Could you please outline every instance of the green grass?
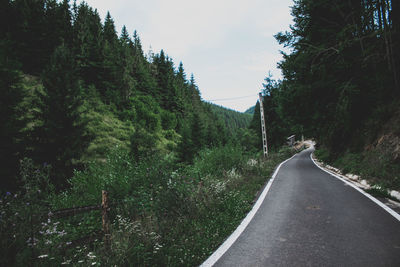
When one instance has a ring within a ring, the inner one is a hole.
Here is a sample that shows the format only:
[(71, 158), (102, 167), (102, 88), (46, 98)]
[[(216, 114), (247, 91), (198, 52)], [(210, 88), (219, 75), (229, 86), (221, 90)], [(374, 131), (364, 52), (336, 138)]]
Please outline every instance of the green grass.
[[(358, 175), (365, 179), (369, 180), (370, 184), (375, 184), (380, 187), (398, 190), (400, 189), (400, 165), (392, 160), (390, 155), (380, 152), (372, 150), (356, 153), (347, 152), (334, 159), (333, 159), (328, 150), (319, 147), (315, 152), (317, 158), (340, 169), (345, 174), (350, 173)], [(374, 188), (372, 191), (378, 194)]]
[[(125, 150), (115, 149), (108, 154), (104, 161), (90, 161), (85, 171), (77, 172), (70, 181), (71, 186), (69, 190), (55, 195), (50, 191), (34, 206), (45, 210), (43, 211), (78, 206), (101, 204), (101, 190), (107, 190), (112, 204), (110, 214), (111, 222), (111, 251), (105, 252), (101, 238), (93, 243), (67, 249), (56, 249), (61, 244), (66, 244), (101, 228), (101, 217), (98, 211), (70, 218), (35, 223), (32, 228), (38, 241), (33, 248), (27, 247), (25, 243), (32, 231), (26, 231), (18, 242), (20, 249), (16, 251), (6, 247), (14, 242), (6, 227), (14, 221), (18, 221), (17, 229), (22, 230), (32, 227), (26, 220), (15, 220), (14, 212), (24, 206), (25, 199), (15, 204), (5, 220), (1, 218), (0, 223), (7, 222), (1, 230), (3, 241), (3, 251), (8, 257), (3, 264), (9, 264), (18, 258), (21, 262), (29, 262), (32, 257), (36, 265), (58, 265), (67, 262), (73, 265), (89, 264), (141, 266), (192, 266), (199, 265), (213, 252), (238, 225), (252, 207), (256, 194), (268, 180), (277, 164), (290, 156), (294, 152), (286, 149), (271, 154), (268, 159), (257, 158), (234, 146), (202, 150), (191, 165), (184, 166), (177, 164), (174, 155), (158, 154), (136, 163)], [(37, 175), (32, 167), (25, 176)], [(38, 255), (48, 255), (39, 260)], [(50, 234), (39, 234), (50, 230)], [(29, 212), (25, 211), (26, 216), (31, 216)], [(1, 208), (7, 210), (7, 204)]]

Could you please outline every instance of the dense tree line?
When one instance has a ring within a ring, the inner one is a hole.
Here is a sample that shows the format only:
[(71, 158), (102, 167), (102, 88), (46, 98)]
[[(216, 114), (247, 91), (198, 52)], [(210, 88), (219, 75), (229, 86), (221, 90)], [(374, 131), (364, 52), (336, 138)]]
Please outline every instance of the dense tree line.
[(225, 126), (229, 133), (229, 135), (233, 136), (237, 135), (237, 133), (238, 129), (242, 129), (248, 127), (252, 118), (251, 114), (244, 114), (240, 112), (229, 109), (222, 106), (216, 105), (209, 103), (207, 105), (210, 110), (211, 111), (215, 114), (223, 121)]
[[(71, 176), (73, 169), (83, 168), (85, 161), (104, 158), (105, 149), (117, 145), (128, 148), (137, 160), (156, 151), (175, 151), (181, 161), (190, 161), (199, 149), (208, 146), (218, 146), (228, 142), (229, 134), (223, 121), (212, 112), (210, 106), (203, 103), (193, 75), (188, 78), (181, 62), (177, 68), (172, 59), (162, 50), (158, 53), (145, 55), (137, 31), (131, 36), (124, 25), (119, 36), (110, 13), (102, 21), (97, 11), (85, 3), (71, 5), (68, 0), (2, 0), (0, 11), (0, 58), (1, 90), (1, 151), (0, 167), (2, 179), (2, 188), (14, 188), (18, 183), (15, 179), (18, 168), (18, 161), (25, 157), (33, 158), (37, 164), (50, 164), (52, 168), (52, 182), (60, 187), (66, 186), (67, 178)], [(34, 86), (28, 86), (27, 80), (37, 81)]]
[(284, 80), (277, 82), (267, 76), (264, 93), (264, 101), (267, 123), (272, 124), (270, 136), (274, 140), (275, 133), (304, 135), (314, 137), (334, 154), (338, 155), (348, 149), (356, 151), (362, 150), (366, 143), (371, 142), (384, 121), (388, 119), (398, 103), (400, 92), (399, 84), (400, 56), (400, 7), (398, 1), (384, 0), (295, 0), (292, 9), (294, 21), (289, 32), (281, 32), (275, 36), (278, 42), (289, 49), (290, 53), (283, 53), (283, 60), (278, 64), (283, 74)]

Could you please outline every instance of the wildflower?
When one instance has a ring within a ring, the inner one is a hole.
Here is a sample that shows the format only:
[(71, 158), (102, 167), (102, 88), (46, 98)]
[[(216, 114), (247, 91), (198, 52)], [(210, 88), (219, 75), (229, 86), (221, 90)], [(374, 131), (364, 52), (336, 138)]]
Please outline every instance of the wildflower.
[(58, 232), (58, 235), (61, 237), (67, 234), (65, 231), (65, 230), (60, 231), (62, 232)]
[(10, 196), (12, 194), (10, 192), (6, 192), (6, 196)]
[(26, 242), (29, 247), (32, 247), (37, 245), (38, 239), (29, 237), (29, 238)]
[(49, 256), (45, 254), (43, 255), (39, 255), (38, 258), (45, 258)]
[(89, 252), (87, 255), (87, 257), (91, 259), (96, 258), (96, 256), (92, 253), (94, 252)]
[(90, 265), (94, 265), (98, 263), (94, 262)]
[(73, 243), (69, 241), (65, 243), (67, 244), (66, 245), (68, 246), (72, 244)]

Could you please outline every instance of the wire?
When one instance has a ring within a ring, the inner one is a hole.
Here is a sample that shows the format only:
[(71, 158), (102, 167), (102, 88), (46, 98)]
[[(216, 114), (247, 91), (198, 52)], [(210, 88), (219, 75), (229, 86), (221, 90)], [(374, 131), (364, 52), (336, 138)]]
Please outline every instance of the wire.
[(220, 99), (206, 100), (204, 100), (208, 102), (217, 101), (225, 101), (234, 100), (246, 98), (253, 97), (257, 95), (252, 94), (254, 95), (240, 96), (242, 97), (228, 98)]

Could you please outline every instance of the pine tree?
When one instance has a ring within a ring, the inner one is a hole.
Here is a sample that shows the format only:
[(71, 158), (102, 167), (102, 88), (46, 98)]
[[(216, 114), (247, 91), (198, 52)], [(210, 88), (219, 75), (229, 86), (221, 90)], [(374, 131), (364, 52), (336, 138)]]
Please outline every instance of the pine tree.
[(103, 37), (104, 35), (104, 41), (108, 42), (110, 46), (114, 46), (118, 39), (117, 33), (116, 33), (114, 21), (111, 16), (109, 12), (107, 12), (107, 13), (104, 24), (104, 32)]
[(80, 76), (87, 86), (93, 84), (104, 96), (104, 88), (102, 88), (102, 64), (104, 60), (103, 57), (103, 31), (100, 17), (97, 11), (88, 6), (84, 1), (78, 8), (75, 20), (73, 24), (74, 28), (74, 43), (73, 47)]
[(22, 70), (26, 73), (36, 75), (40, 73), (44, 66), (48, 57), (43, 47), (46, 47), (46, 41), (44, 32), (46, 28), (45, 18), (44, 13), (45, 15), (45, 0), (17, 0), (12, 2), (13, 9), (15, 12), (15, 18), (10, 19), (14, 19), (15, 25), (10, 25), (13, 29), (11, 34), (16, 46), (16, 53), (20, 62), (22, 63)]
[(36, 160), (42, 163), (46, 162), (51, 164), (53, 168), (52, 181), (56, 186), (61, 187), (66, 186), (66, 179), (70, 177), (74, 168), (82, 153), (85, 149), (88, 141), (85, 135), (84, 125), (79, 112), (79, 108), (81, 104), (81, 88), (76, 71), (76, 66), (73, 56), (67, 47), (61, 44), (55, 51), (48, 66), (43, 73), (43, 85), (44, 92), (39, 95), (42, 101), (40, 106), (41, 110), (40, 117), (44, 124), (36, 129)]
[(120, 80), (118, 88), (119, 94), (119, 99), (115, 102), (119, 102), (117, 104), (120, 109), (126, 108), (130, 98), (133, 94), (136, 89), (137, 83), (133, 75), (134, 67), (133, 43), (129, 36), (128, 32), (125, 26), (123, 26), (120, 38), (120, 45), (121, 43), (120, 52), (121, 65), (120, 74)]
[(193, 143), (194, 150), (197, 152), (205, 145), (205, 129), (202, 117), (196, 112), (193, 115), (191, 129), (191, 139)]
[(120, 81), (121, 60), (121, 56), (119, 52), (120, 46), (113, 19), (111, 17), (109, 11), (105, 19), (103, 37), (104, 35), (103, 56), (104, 54), (102, 65), (101, 86), (100, 90), (102, 94), (104, 101), (108, 104), (113, 101), (114, 97), (108, 97), (117, 91), (118, 85)]
[(21, 138), (21, 130), (25, 123), (21, 120), (22, 112), (19, 107), (24, 95), (24, 92), (21, 83), (21, 74), (17, 69), (17, 63), (13, 60), (8, 59), (9, 53), (8, 43), (0, 40), (0, 115), (0, 177), (2, 177), (0, 182), (1, 190), (14, 190), (17, 184), (15, 178), (18, 168), (18, 162), (20, 155), (23, 150), (23, 145), (19, 139)]
[(182, 136), (181, 140), (178, 145), (178, 156), (181, 162), (185, 162), (189, 163), (192, 162), (196, 151), (194, 147), (194, 141), (192, 140), (192, 136), (191, 127), (190, 127), (186, 124), (184, 124), (182, 128), (181, 136)]

